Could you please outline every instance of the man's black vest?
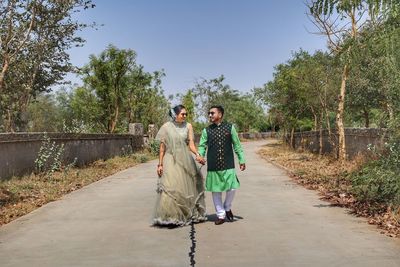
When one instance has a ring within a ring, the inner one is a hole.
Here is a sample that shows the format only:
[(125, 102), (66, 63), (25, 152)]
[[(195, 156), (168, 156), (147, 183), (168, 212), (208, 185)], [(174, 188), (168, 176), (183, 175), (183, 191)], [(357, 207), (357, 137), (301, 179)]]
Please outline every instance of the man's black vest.
[(232, 143), (232, 138), (231, 133), (232, 125), (224, 122), (219, 125), (213, 124), (206, 128), (207, 136), (207, 171), (217, 171), (230, 169), (234, 169), (234, 159)]

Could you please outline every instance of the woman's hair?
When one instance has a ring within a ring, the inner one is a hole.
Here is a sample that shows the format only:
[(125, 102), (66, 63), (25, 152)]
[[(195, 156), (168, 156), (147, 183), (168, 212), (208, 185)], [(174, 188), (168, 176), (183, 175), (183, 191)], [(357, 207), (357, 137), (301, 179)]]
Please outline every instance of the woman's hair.
[(181, 105), (178, 105), (170, 109), (169, 114), (170, 117), (174, 120), (175, 120), (177, 115), (181, 112), (182, 109), (186, 109), (185, 106)]

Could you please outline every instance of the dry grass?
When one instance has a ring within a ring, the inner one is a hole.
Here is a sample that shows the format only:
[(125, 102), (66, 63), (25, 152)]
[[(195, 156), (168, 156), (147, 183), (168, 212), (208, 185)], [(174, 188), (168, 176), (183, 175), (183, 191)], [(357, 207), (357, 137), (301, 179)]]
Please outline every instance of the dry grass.
[(64, 195), (83, 187), (84, 186), (113, 174), (117, 172), (136, 165), (141, 162), (148, 160), (151, 156), (147, 154), (134, 154), (128, 157), (116, 157), (105, 161), (101, 160), (95, 162), (83, 168), (74, 168), (55, 173), (51, 175), (47, 174), (37, 175), (33, 174), (21, 177), (14, 177), (9, 180), (0, 182), (0, 225), (5, 224), (36, 209), (41, 206), (49, 202), (59, 199)]
[(281, 142), (277, 141), (263, 147), (259, 152), (261, 156), (270, 162), (287, 170), (293, 180), (309, 189), (317, 190), (323, 200), (329, 201), (332, 205), (345, 207), (351, 209), (354, 214), (368, 218), (368, 222), (379, 226), (386, 235), (393, 237), (400, 237), (400, 223), (398, 219), (398, 215), (399, 211), (393, 211), (389, 208), (385, 206), (378, 206), (360, 202), (351, 194), (351, 185), (350, 174), (360, 169), (367, 159), (359, 157), (344, 163), (340, 163), (332, 157), (316, 155), (308, 152), (294, 151), (287, 147)]

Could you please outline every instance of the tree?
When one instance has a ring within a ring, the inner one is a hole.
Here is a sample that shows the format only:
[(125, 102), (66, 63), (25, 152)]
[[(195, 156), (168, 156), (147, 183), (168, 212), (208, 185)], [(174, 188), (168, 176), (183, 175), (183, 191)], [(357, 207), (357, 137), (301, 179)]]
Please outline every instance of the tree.
[(262, 131), (266, 131), (268, 127), (267, 119), (263, 109), (257, 102), (253, 95), (249, 94), (244, 94), (246, 95), (241, 95), (239, 99), (229, 106), (229, 121), (235, 124), (238, 130), (242, 132)]
[(112, 133), (115, 131), (120, 115), (121, 110), (123, 106), (123, 101), (128, 93), (128, 74), (135, 64), (136, 54), (133, 50), (129, 50), (119, 49), (112, 45), (109, 45), (106, 50), (101, 53), (98, 57), (94, 55), (90, 55), (90, 61), (87, 65), (83, 67), (81, 72), (83, 76), (83, 80), (86, 86), (94, 91), (97, 97), (98, 103), (100, 105), (101, 121), (106, 125), (107, 133)]
[(224, 120), (229, 122), (235, 124), (239, 131), (245, 131), (265, 129), (267, 124), (265, 115), (260, 103), (252, 96), (248, 94), (240, 94), (237, 90), (233, 89), (227, 84), (224, 83), (225, 78), (222, 74), (220, 77), (213, 79), (205, 80), (207, 79), (202, 79), (196, 82), (195, 86), (190, 91), (194, 98), (197, 112), (196, 116), (199, 120), (199, 122), (207, 122), (207, 112), (212, 105), (219, 105), (223, 106), (225, 110), (224, 115)]
[(382, 127), (388, 127), (395, 119), (399, 104), (400, 104), (398, 96), (399, 80), (400, 40), (399, 17), (393, 13), (384, 23), (375, 28), (367, 27), (360, 31), (358, 44), (352, 51), (351, 57), (354, 63), (351, 71), (351, 75), (349, 81), (349, 96), (346, 103), (349, 107), (351, 112), (358, 114), (364, 119), (364, 126), (369, 127), (371, 119), (371, 115), (379, 115), (377, 124)]
[(257, 98), (264, 100), (266, 104), (278, 114), (283, 117), (281, 128), (290, 132), (290, 143), (293, 147), (294, 133), (298, 127), (298, 123), (302, 118), (310, 116), (310, 111), (307, 104), (307, 95), (305, 90), (307, 87), (303, 86), (302, 78), (299, 71), (299, 65), (304, 55), (306, 54), (293, 54), (294, 58), (288, 61), (284, 64), (279, 64), (275, 67), (275, 71), (273, 75), (273, 80), (267, 83), (263, 87), (254, 89)]
[(253, 89), (254, 96), (268, 107), (268, 118), (274, 129), (278, 128), (290, 133), (290, 144), (293, 145), (294, 131), (318, 130), (321, 132), (320, 137), (320, 153), (322, 153), (322, 130), (327, 128), (331, 140), (332, 138), (330, 134), (330, 115), (334, 103), (333, 92), (335, 76), (337, 76), (333, 62), (332, 57), (325, 53), (318, 51), (311, 55), (307, 51), (300, 50), (293, 53), (292, 58), (285, 63), (279, 64), (275, 67), (275, 71), (273, 75), (273, 80), (267, 83), (262, 87)]
[(382, 58), (377, 53), (372, 53), (371, 47), (365, 47), (359, 46), (353, 50), (353, 66), (351, 69), (348, 84), (348, 92), (346, 100), (346, 106), (348, 106), (348, 113), (351, 114), (354, 119), (362, 118), (364, 121), (364, 127), (370, 128), (372, 110), (380, 108), (381, 104), (384, 100), (384, 96), (381, 89), (382, 85), (379, 78), (377, 70), (382, 67)]
[(161, 86), (161, 80), (166, 74), (162, 71), (156, 71), (152, 73), (145, 72), (142, 65), (136, 66), (135, 64), (128, 75), (128, 94), (125, 105), (126, 115), (127, 113), (126, 121), (127, 123), (138, 122), (143, 123), (144, 127), (147, 128), (149, 124), (155, 124), (159, 126), (166, 120), (167, 113), (169, 106), (169, 104), (163, 93)]
[(226, 107), (233, 107), (235, 102), (239, 100), (240, 96), (239, 91), (232, 89), (229, 85), (224, 83), (225, 77), (222, 75), (217, 78), (207, 80), (207, 79), (202, 78), (198, 81), (196, 81), (195, 86), (191, 89), (196, 102), (197, 112), (196, 117), (203, 121), (208, 119), (207, 113), (209, 109), (212, 105), (220, 105), (227, 109), (224, 116), (226, 120), (231, 120), (231, 115), (230, 110)]
[(84, 86), (75, 88), (69, 96), (68, 103), (66, 107), (73, 112), (69, 113), (64, 112), (64, 118), (65, 126), (63, 130), (69, 132), (72, 130), (82, 129), (78, 131), (80, 132), (84, 129), (85, 132), (101, 133), (109, 131), (109, 122), (103, 118), (105, 117), (102, 103), (99, 100), (94, 89)]
[(90, 132), (126, 132), (128, 128), (128, 123), (138, 122), (143, 123), (145, 128), (150, 124), (156, 124), (159, 126), (165, 121), (168, 109), (170, 105), (164, 95), (161, 84), (162, 79), (165, 75), (163, 71), (145, 72), (143, 66), (136, 64), (136, 51), (129, 49), (119, 49), (114, 46), (110, 45), (98, 56), (91, 55), (89, 62), (81, 69), (81, 73), (84, 83), (83, 87), (74, 88), (71, 93), (63, 93), (59, 95), (60, 104), (65, 114), (71, 114), (65, 118), (66, 125), (68, 129), (73, 129), (82, 130)]
[[(303, 51), (298, 52), (300, 53), (296, 53), (296, 65), (297, 77), (299, 78), (298, 85), (302, 92), (305, 106), (307, 106), (313, 117), (313, 130), (320, 132), (319, 137), (319, 153), (322, 154), (323, 150), (323, 129), (327, 129), (328, 133), (328, 139), (334, 148), (334, 142), (331, 130), (330, 114), (336, 101), (334, 97), (337, 77), (337, 72), (332, 57), (327, 54), (320, 51), (316, 51), (313, 56)], [(307, 118), (304, 118), (302, 124), (307, 126)]]
[(0, 22), (0, 63), (0, 108), (2, 114), (5, 131), (24, 130), (27, 123), (26, 118), (26, 113), (30, 100), (41, 92), (49, 91), (50, 86), (61, 82), (65, 74), (72, 69), (67, 52), (71, 47), (82, 44), (84, 40), (76, 36), (77, 31), (87, 26), (74, 20), (72, 14), (81, 10), (94, 7), (90, 0), (72, 0), (62, 1), (40, 0), (25, 1), (21, 0), (9, 0), (0, 2), (0, 13), (3, 18)]
[(52, 94), (39, 95), (34, 101), (29, 104), (27, 111), (27, 119), (29, 122), (27, 129), (31, 132), (58, 132), (62, 127), (62, 122), (59, 121), (60, 116), (59, 111), (56, 100)]
[(193, 91), (189, 89), (185, 94), (181, 96), (181, 101), (182, 105), (186, 107), (187, 117), (187, 121), (191, 123), (195, 122), (196, 119), (195, 114), (195, 102), (194, 98)]
[(342, 57), (342, 74), (336, 120), (339, 140), (338, 155), (341, 161), (346, 160), (346, 150), (344, 128), (344, 120), (346, 89), (346, 84), (349, 77), (349, 73), (351, 66), (351, 51), (357, 44), (359, 32), (362, 28), (368, 25), (378, 26), (383, 22), (388, 10), (398, 2), (394, 0), (316, 0), (313, 0), (307, 3), (310, 11), (309, 16), (314, 24), (319, 30), (319, 34), (324, 34), (327, 38), (329, 47), (333, 52)]

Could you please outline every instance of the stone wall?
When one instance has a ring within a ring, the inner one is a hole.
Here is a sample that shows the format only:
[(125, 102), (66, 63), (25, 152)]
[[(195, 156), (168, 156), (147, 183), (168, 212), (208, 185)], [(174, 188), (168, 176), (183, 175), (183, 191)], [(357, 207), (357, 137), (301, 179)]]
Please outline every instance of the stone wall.
[(239, 138), (242, 140), (251, 139), (249, 140), (256, 139), (274, 138), (275, 138), (277, 133), (273, 132), (262, 132), (260, 133), (238, 133)]
[[(383, 129), (359, 128), (347, 128), (345, 131), (345, 136), (347, 155), (350, 158), (354, 158), (356, 155), (365, 153), (370, 145), (381, 147), (388, 137), (387, 131)], [(320, 147), (320, 131), (310, 131), (308, 132), (297, 132), (294, 136), (294, 149), (304, 149), (315, 153), (319, 153)], [(337, 151), (336, 147), (338, 142), (337, 134), (333, 133), (330, 141), (327, 129), (322, 132), (322, 154), (332, 154), (336, 155)], [(285, 139), (286, 143), (290, 143), (290, 135), (286, 135)]]
[[(145, 134), (143, 127), (140, 123), (135, 123), (129, 125), (130, 134), (84, 134), (62, 133), (47, 133), (47, 136), (58, 145), (64, 144), (64, 151), (62, 161), (65, 165), (72, 162), (76, 159), (76, 165), (81, 166), (92, 162), (99, 159), (107, 159), (130, 151), (135, 152), (142, 149), (149, 141), (155, 137), (158, 129), (153, 125), (149, 125), (149, 129)], [(30, 173), (35, 170), (34, 163), (38, 156), (39, 151), (45, 138), (45, 133), (0, 133), (0, 179), (6, 179), (15, 176), (19, 176)], [(239, 133), (240, 139), (257, 139), (275, 137), (275, 133)], [(196, 133), (195, 138), (197, 144), (200, 138), (200, 135)]]
[[(143, 135), (119, 134), (82, 134), (60, 133), (48, 133), (47, 136), (58, 145), (64, 144), (64, 152), (62, 160), (65, 164), (72, 163), (76, 157), (76, 165), (81, 166), (99, 159), (107, 159), (126, 152), (127, 151), (137, 151), (143, 149)], [(44, 133), (14, 133), (12, 134), (0, 134), (0, 179), (6, 179), (14, 175), (18, 176), (32, 172), (35, 169), (34, 162), (38, 155), (39, 150), (44, 139)]]
[[(246, 140), (261, 139), (272, 138), (276, 138), (276, 132), (262, 132), (260, 133), (238, 133), (239, 138), (242, 140)], [(195, 134), (194, 136), (194, 140), (196, 144), (198, 144), (200, 140), (201, 134)]]

